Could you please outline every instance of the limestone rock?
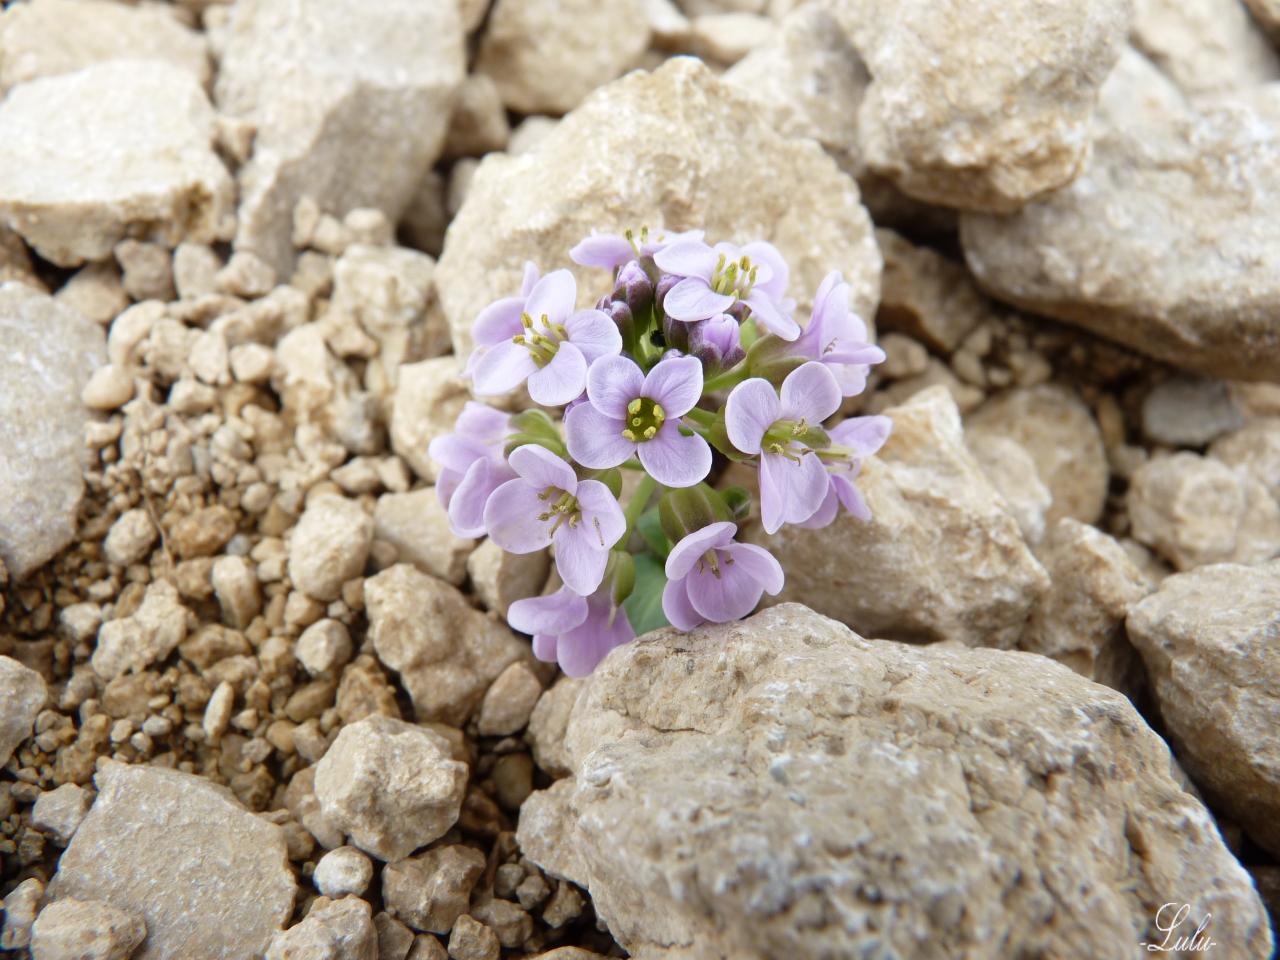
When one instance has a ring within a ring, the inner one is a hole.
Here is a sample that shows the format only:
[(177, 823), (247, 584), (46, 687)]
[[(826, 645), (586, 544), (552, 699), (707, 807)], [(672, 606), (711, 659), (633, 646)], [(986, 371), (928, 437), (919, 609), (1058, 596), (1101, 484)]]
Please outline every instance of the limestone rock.
[(4, 909), (4, 922), (0, 930), (0, 950), (8, 951), (28, 947), (31, 939), (31, 930), (35, 920), (40, 901), (44, 894), (44, 885), (37, 877), (30, 877), (20, 883), (7, 894), (2, 902)]
[(1280, 661), (1275, 642), (1280, 623), (1280, 562), (1258, 566), (1214, 565), (1166, 578), (1158, 591), (1137, 605), (1126, 620), (1130, 638), (1144, 659), (1162, 717), (1181, 763), (1206, 795), (1272, 854), (1280, 853), (1280, 748), (1273, 733), (1280, 724), (1280, 703), (1274, 694), (1280, 682)]
[(104, 680), (111, 680), (128, 671), (139, 672), (151, 664), (164, 659), (184, 640), (194, 617), (182, 604), (177, 588), (167, 580), (156, 580), (148, 586), (142, 603), (132, 615), (108, 621), (99, 628), (97, 645), (91, 657), (93, 671)]
[(1053, 501), (1046, 514), (1046, 522), (1051, 525), (1064, 516), (1093, 524), (1101, 517), (1108, 489), (1109, 470), (1101, 433), (1093, 415), (1074, 390), (1061, 385), (1044, 384), (1028, 388), (1016, 388), (993, 397), (966, 418), (965, 427), (969, 436), (1002, 436), (1016, 440), (1032, 455), (1042, 480), (1052, 495)]
[(1222, 435), (1243, 426), (1243, 415), (1223, 381), (1175, 377), (1157, 384), (1143, 400), (1141, 412), (1143, 432), (1154, 441), (1172, 446), (1203, 447)]
[(575, 108), (589, 93), (635, 66), (648, 45), (649, 31), (642, 0), (616, 0), (607, 4), (591, 0), (497, 0), (490, 14), (480, 46), (476, 69), (492, 79), (507, 107), (516, 112), (562, 114)]
[(501, 953), (501, 945), (494, 931), (469, 915), (462, 915), (455, 924), (449, 939), (448, 948), (449, 956), (455, 960), (499, 960)]
[(1051, 587), (1036, 605), (1018, 647), (1055, 659), (1084, 676), (1132, 696), (1140, 689), (1142, 681), (1140, 665), (1122, 627), (1130, 609), (1150, 592), (1153, 586), (1114, 539), (1096, 528), (1069, 518), (1059, 519), (1038, 556), (1050, 575)]
[(191, 73), (201, 85), (207, 84), (211, 74), (205, 38), (183, 26), (166, 6), (130, 6), (104, 0), (38, 0), (10, 6), (0, 17), (0, 94), (12, 87), (37, 78), (74, 72), (90, 64), (113, 59), (154, 59), (166, 61)]
[(1130, 9), (1126, 0), (1086, 3), (993, 0), (941, 6), (926, 0), (845, 0), (847, 25), (874, 79), (863, 102), (858, 122), (866, 162), (914, 198), (964, 209), (1010, 213), (1038, 195), (1072, 181), (1087, 157), (1089, 122), (1101, 85), (1116, 62), (1128, 28)]
[(884, 271), (880, 305), (875, 319), (878, 330), (902, 330), (942, 353), (951, 353), (969, 333), (991, 314), (992, 308), (976, 287), (965, 268), (928, 247), (917, 247), (893, 231), (879, 227), (874, 234), (884, 257)]
[(434, 483), (438, 475), (438, 469), (427, 453), (431, 439), (454, 431), (457, 418), (470, 396), (467, 385), (461, 378), (461, 366), (456, 357), (447, 356), (402, 366), (399, 372), (399, 380), (394, 397), (389, 432), (392, 448), (425, 482)]
[(65, 267), (108, 257), (118, 241), (131, 235), (175, 246), (180, 240), (210, 241), (218, 238), (231, 207), (233, 182), (212, 148), (215, 115), (198, 80), (185, 70), (163, 61), (114, 60), (95, 64), (73, 73), (39, 79), (15, 87), (0, 104), (0, 139), (7, 147), (0, 155), (0, 218), (46, 259)]
[(502, 736), (516, 733), (528, 723), (531, 714), (542, 693), (542, 684), (529, 666), (522, 662), (515, 662), (508, 666), (491, 685), (482, 702), (477, 727), (479, 733), (483, 736)]
[(54, 789), (40, 795), (34, 805), (31, 818), (32, 824), (52, 836), (63, 846), (68, 843), (88, 812), (92, 800), (87, 790), (75, 783), (64, 783)]
[(105, 361), (105, 341), (100, 328), (31, 287), (18, 283), (0, 283), (0, 341), (5, 345), (0, 354), (0, 557), (12, 577), (19, 580), (61, 551), (74, 537), (77, 509), (83, 493), (84, 429), (89, 416), (79, 398), (95, 369)]
[(295, 650), (296, 657), (310, 675), (315, 676), (340, 669), (351, 659), (352, 645), (349, 630), (342, 622), (326, 618), (315, 622), (306, 628), (299, 638)]
[(275, 934), (266, 952), (264, 960), (378, 960), (378, 942), (369, 903), (353, 897), (346, 897), (342, 899), (319, 903), (309, 912), (304, 920), (286, 931)]
[(36, 717), (44, 707), (47, 699), (47, 689), (44, 679), (34, 670), (7, 656), (0, 656), (0, 767), (6, 764), (19, 745), (30, 736)]
[(1136, 0), (1130, 41), (1188, 95), (1211, 95), (1245, 89), (1280, 79), (1280, 59), (1252, 19), (1241, 0)]
[(597, 915), (632, 954), (660, 945), (688, 957), (957, 956), (1111, 955), (1119, 945), (1160, 938), (1152, 918), (1165, 901), (1187, 903), (1196, 919), (1211, 911), (1214, 937), (1228, 955), (1267, 956), (1272, 944), (1265, 913), (1247, 874), (1227, 850), (1209, 812), (1173, 780), (1168, 750), (1126, 699), (1042, 658), (1019, 653), (862, 640), (844, 627), (795, 604), (771, 608), (745, 621), (681, 634), (668, 629), (622, 649), (600, 666), (574, 708), (567, 747), (574, 775), (525, 801), (518, 831), (519, 846), (542, 868), (589, 888)]
[(416, 719), (462, 725), (479, 703), (487, 688), (508, 665), (518, 660), (533, 663), (529, 646), (503, 624), (471, 608), (459, 590), (406, 564), (398, 564), (365, 581), (365, 598), (374, 648), (381, 662), (399, 673), (401, 682), (413, 701)]
[(1258, 563), (1280, 555), (1280, 506), (1261, 483), (1243, 470), (1235, 470), (1216, 460), (1186, 451), (1148, 461), (1133, 474), (1127, 499), (1134, 539), (1153, 548), (1179, 571), (1219, 562)]
[[(135, 508), (126, 511), (120, 515), (112, 525), (103, 543), (103, 550), (108, 561), (119, 566), (128, 566), (141, 560), (146, 556), (157, 536), (157, 531), (149, 513), (145, 508)], [(100, 369), (109, 369), (112, 365)]]
[(459, 844), (450, 844), (429, 850), (417, 856), (387, 864), (382, 873), (383, 895), (391, 913), (419, 931), (448, 934), (459, 916), (467, 911), (473, 886), (484, 871), (485, 857), (479, 850)]
[(486, 153), (505, 149), (510, 135), (510, 127), (501, 94), (492, 78), (483, 73), (471, 73), (465, 79), (461, 87), (451, 120), (444, 150), (445, 157), (482, 156)]
[(530, 717), (527, 734), (537, 766), (554, 777), (566, 776), (571, 771), (564, 744), (571, 712), (585, 682), (582, 678), (561, 677), (539, 698)]
[(1250, 103), (1221, 100), (1199, 112), (1188, 106), (1177, 90), (1137, 53), (1128, 52), (1106, 83), (1095, 122), (1092, 156), (1083, 174), (1073, 183), (1005, 217), (966, 214), (960, 221), (965, 258), (980, 283), (998, 298), (1084, 328), (1182, 368), (1212, 376), (1260, 380), (1280, 378), (1280, 329), (1276, 319), (1280, 250), (1271, 229), (1280, 194), (1275, 172), (1280, 163), (1280, 128), (1275, 121), (1280, 88), (1264, 87)]
[(357, 848), (350, 846), (342, 846), (324, 854), (316, 864), (313, 877), (316, 887), (323, 895), (336, 898), (351, 894), (358, 897), (364, 893), (372, 878), (373, 867), (369, 858)]
[(406, 493), (385, 493), (379, 497), (374, 514), (374, 535), (377, 540), (394, 546), (399, 561), (411, 563), (424, 572), (460, 587), (466, 578), (468, 557), (477, 545), (474, 539), (457, 537), (451, 531), (447, 515), (434, 488), (423, 488)]
[(82, 900), (67, 898), (52, 902), (42, 910), (33, 926), (31, 947), (33, 960), (127, 960), (148, 934), (145, 925), (137, 915), (119, 909), (101, 900)]
[(1041, 479), (1035, 462), (1022, 444), (1011, 438), (994, 433), (976, 433), (966, 437), (966, 444), (996, 490), (1002, 497), (1017, 522), (1024, 539), (1028, 544), (1037, 545), (1043, 539), (1046, 525), (1046, 514), (1053, 502), (1053, 496)]
[(131, 766), (108, 760), (96, 773), (98, 797), (59, 862), (49, 893), (54, 900), (104, 898), (111, 906), (143, 918), (148, 936), (134, 960), (161, 960), (181, 956), (198, 956), (216, 960), (248, 960), (261, 956), (273, 934), (289, 919), (296, 886), (281, 828), (245, 810), (226, 789), (191, 774), (148, 766)]
[[(828, 270), (840, 269), (852, 288), (852, 305), (863, 317), (870, 317), (878, 294), (881, 261), (855, 186), (815, 144), (782, 139), (753, 105), (695, 61), (676, 57), (652, 73), (635, 72), (596, 92), (529, 151), (517, 157), (487, 156), (478, 169), (465, 205), (451, 225), (435, 278), (441, 301), (452, 330), (455, 353), (465, 359), (471, 345), (470, 327), (479, 311), (495, 299), (519, 290), (524, 260), (572, 268), (583, 291), (601, 287), (601, 272), (568, 264), (567, 251), (592, 230), (618, 231), (647, 224), (652, 229), (705, 229), (710, 241), (765, 239), (774, 243), (791, 265), (791, 294), (805, 307)], [(619, 167), (618, 157), (628, 157), (626, 170)]]
[(511, 603), (516, 600), (540, 594), (547, 581), (550, 568), (549, 551), (539, 551), (528, 554), (513, 554), (504, 550), (487, 537), (467, 557), (467, 573), (474, 593), (486, 607), (504, 618)]
[(321, 600), (332, 600), (338, 596), (344, 583), (360, 575), (364, 568), (373, 534), (373, 520), (365, 512), (358, 502), (337, 496), (321, 496), (308, 505), (294, 531), (289, 554), (289, 574), (295, 585), (309, 595)]
[(1244, 0), (1245, 4), (1256, 21), (1271, 38), (1274, 42), (1280, 35), (1280, 0)]
[(394, 222), (407, 205), (420, 179), (440, 154), (456, 93), (465, 73), (463, 37), (456, 4), (399, 0), (371, 5), (360, 0), (247, 0), (234, 5), (216, 85), (217, 102), (222, 112), (248, 121), (258, 128), (251, 158), (240, 174), (241, 202), (236, 249), (254, 252), (284, 276), (292, 262), (292, 212), (303, 195), (318, 199), (326, 211), (340, 217), (355, 208), (379, 208)]
[(451, 759), (449, 741), (429, 729), (380, 715), (373, 715), (342, 728), (336, 740), (316, 766), (315, 788), (322, 812), (349, 835), (356, 846), (383, 860), (397, 860), (444, 834), (456, 823), (468, 776), (468, 765)]
[(1266, 487), (1274, 499), (1280, 502), (1280, 416), (1254, 418), (1238, 430), (1215, 441), (1209, 451), (1211, 457), (1246, 473)]
[(783, 566), (788, 580), (780, 599), (805, 603), (868, 634), (916, 642), (955, 640), (974, 646), (1013, 647), (1032, 608), (1048, 584), (1044, 570), (1029, 551), (1013, 515), (964, 444), (959, 414), (948, 392), (936, 386), (915, 396), (908, 404), (885, 411), (893, 419), (893, 432), (880, 453), (865, 464), (857, 482), (873, 516), (867, 523), (844, 513), (831, 525), (818, 531), (788, 525), (769, 538), (754, 526), (748, 537), (768, 547)]

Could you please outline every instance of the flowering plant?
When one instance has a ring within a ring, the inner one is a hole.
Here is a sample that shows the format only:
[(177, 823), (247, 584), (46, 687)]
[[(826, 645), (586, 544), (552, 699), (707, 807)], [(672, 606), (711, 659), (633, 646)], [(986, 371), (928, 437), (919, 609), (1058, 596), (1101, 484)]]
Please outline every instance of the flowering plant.
[(849, 306), (850, 289), (838, 272), (829, 273), (817, 292), (809, 322), (803, 329), (794, 318), (795, 302), (788, 297), (789, 268), (777, 249), (765, 242), (707, 245), (701, 231), (652, 235), (646, 230), (624, 236), (593, 234), (569, 251), (576, 264), (609, 270), (613, 287), (590, 309), (577, 309), (577, 282), (566, 268), (544, 275), (527, 263), (520, 295), (500, 299), (478, 314), (466, 372), (477, 395), (500, 395), (524, 386), (533, 402), (564, 411), (558, 420), (540, 408), (512, 414), (468, 401), (453, 433), (432, 440), (429, 452), (441, 467), (437, 490), (455, 533), (464, 537), (488, 536), (506, 551), (521, 554), (552, 547), (561, 585), (554, 593), (512, 602), (507, 616), (512, 627), (533, 636), (535, 654), (575, 676), (587, 675), (611, 648), (668, 622), (680, 630), (746, 617), (766, 592), (776, 596), (785, 582), (781, 565), (764, 547), (738, 541), (739, 524), (751, 515), (752, 494), (721, 477), (730, 461), (756, 467), (760, 523), (769, 535), (785, 524), (824, 527), (843, 509), (865, 520), (869, 512), (853, 481), (864, 459), (882, 446), (892, 426), (884, 416), (853, 417), (824, 428), (845, 399), (864, 390), (870, 366), (885, 359)]

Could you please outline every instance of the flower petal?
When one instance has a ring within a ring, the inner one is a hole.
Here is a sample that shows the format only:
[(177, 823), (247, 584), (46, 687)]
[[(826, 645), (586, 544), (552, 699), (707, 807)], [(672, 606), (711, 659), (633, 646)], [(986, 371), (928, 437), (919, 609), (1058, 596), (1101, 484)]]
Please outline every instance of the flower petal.
[(532, 646), (535, 657), (540, 661), (552, 663), (556, 662), (558, 635), (534, 634), (532, 641)]
[(857, 396), (865, 390), (870, 368), (866, 365), (856, 365), (837, 363), (828, 363), (827, 365), (834, 375), (843, 396), (848, 397)]
[(795, 341), (799, 336), (802, 330), (793, 318), (785, 314), (767, 292), (757, 287), (752, 290), (744, 302), (750, 307), (752, 315), (757, 319), (771, 332), (786, 341)]
[(840, 406), (842, 394), (834, 376), (822, 363), (808, 362), (791, 372), (784, 380), (780, 393), (782, 416), (787, 419), (806, 420), (812, 425), (817, 425), (832, 415)]
[(519, 554), (530, 553), (545, 547), (551, 542), (551, 523), (537, 519), (538, 515), (545, 511), (547, 505), (538, 498), (537, 491), (523, 479), (514, 479), (499, 486), (488, 499), (484, 509), (485, 526), (492, 540), (508, 552)]
[(577, 243), (569, 252), (570, 260), (583, 266), (613, 269), (634, 256), (634, 252), (629, 242), (625, 237), (614, 234), (600, 234), (594, 233)]
[(626, 532), (626, 522), (621, 506), (607, 486), (597, 480), (586, 480), (579, 483), (577, 491), (578, 504), (582, 514), (579, 528), (587, 531), (593, 543), (598, 549), (607, 550), (615, 545)]
[(729, 543), (736, 534), (737, 526), (730, 521), (715, 522), (688, 534), (678, 542), (668, 556), (665, 567), (665, 572), (669, 581), (684, 578), (694, 567), (700, 557), (708, 550)]
[(763, 587), (747, 569), (743, 569), (738, 563), (728, 563), (726, 554), (720, 553), (717, 573), (708, 567), (694, 570), (687, 579), (689, 599), (696, 612), (706, 619), (714, 622), (723, 623), (735, 621), (747, 615), (755, 608), (763, 593)]
[(578, 594), (589, 595), (599, 587), (603, 579), (608, 559), (608, 550), (597, 548), (594, 531), (586, 531), (582, 525), (571, 529), (568, 524), (562, 524), (554, 536), (556, 567), (566, 587)]
[(467, 538), (481, 537), (486, 534), (485, 508), (490, 497), (500, 485), (514, 478), (514, 473), (504, 464), (496, 464), (485, 458), (476, 460), (467, 470), (451, 498), (448, 509), (448, 517), (452, 531), (457, 536)]
[(574, 311), (576, 297), (576, 282), (571, 272), (567, 269), (559, 269), (547, 274), (540, 278), (529, 293), (525, 306), (525, 312), (529, 313), (536, 324), (540, 324), (543, 316), (547, 317), (549, 323), (561, 323)]
[(564, 322), (571, 343), (578, 348), (589, 362), (608, 356), (616, 355), (621, 351), (622, 339), (617, 325), (609, 315), (603, 311), (594, 309), (575, 312)]
[(893, 422), (888, 416), (865, 416), (846, 419), (830, 429), (829, 434), (833, 444), (850, 448), (863, 457), (869, 456), (877, 452), (887, 440), (892, 430)]
[(779, 455), (761, 454), (758, 478), (760, 497), (760, 512), (763, 529), (770, 535), (777, 532), (786, 521), (788, 485), (788, 466), (792, 463)]
[(617, 466), (633, 455), (636, 449), (636, 444), (622, 436), (621, 432), (625, 427), (625, 421), (606, 416), (590, 403), (582, 403), (570, 410), (565, 418), (565, 431), (568, 450), (571, 457), (580, 464), (591, 469), (606, 469)]
[(747, 573), (771, 595), (777, 595), (782, 589), (785, 583), (785, 574), (779, 562), (768, 550), (758, 545), (734, 542), (723, 548), (723, 552), (730, 557), (739, 570)]
[(677, 488), (694, 486), (706, 478), (712, 465), (712, 456), (710, 447), (704, 438), (696, 434), (685, 436), (681, 434), (677, 421), (667, 421), (653, 439), (636, 444), (637, 454), (646, 471), (660, 484)]
[(571, 466), (561, 458), (544, 447), (536, 444), (525, 444), (513, 450), (508, 459), (510, 466), (536, 493), (550, 487), (572, 493), (576, 491), (578, 483), (577, 477)]
[(468, 400), (465, 404), (456, 422), (456, 432), (474, 438), (479, 442), (487, 444), (500, 444), (510, 431), (511, 414), (477, 402)]
[(475, 344), (483, 346), (493, 346), (523, 333), (521, 318), (525, 303), (525, 297), (508, 297), (497, 300), (483, 309), (477, 316), (473, 325), (472, 333)]
[(703, 384), (702, 364), (696, 357), (670, 357), (655, 365), (644, 378), (642, 390), (639, 395), (646, 397), (661, 405), (668, 420), (683, 416), (696, 405), (702, 394)]
[(577, 398), (585, 389), (588, 364), (582, 353), (571, 343), (562, 341), (550, 363), (529, 376), (528, 383), (529, 396), (537, 403), (546, 406), (562, 406)]
[(841, 503), (850, 514), (863, 521), (869, 521), (873, 516), (861, 493), (849, 478), (836, 475), (831, 478), (832, 485)]
[(526, 299), (541, 277), (540, 271), (537, 265), (531, 261), (526, 261), (523, 268), (523, 272), (521, 290), (521, 296)]
[(675, 241), (655, 253), (654, 260), (656, 264), (662, 271), (684, 277), (696, 277), (706, 281), (710, 280), (718, 262), (719, 256), (712, 248), (699, 239), (688, 238)]
[(518, 386), (538, 369), (527, 348), (508, 340), (488, 348), (478, 360), (473, 372), (473, 383), (477, 393), (491, 395), (504, 394)]
[(704, 278), (696, 277), (686, 277), (678, 282), (666, 295), (662, 306), (667, 315), (678, 320), (689, 322), (705, 319), (725, 311), (736, 301), (732, 295), (715, 293)]
[(757, 274), (756, 288), (762, 290), (775, 298), (780, 297), (785, 293), (789, 282), (789, 266), (775, 246), (765, 241), (755, 241), (742, 246), (740, 253), (748, 257), (761, 268)]
[(587, 380), (587, 395), (591, 403), (600, 413), (613, 418), (624, 419), (630, 402), (641, 394), (645, 381), (644, 374), (633, 360), (623, 357), (601, 357), (590, 365)]
[(507, 618), (510, 626), (517, 631), (531, 635), (540, 634), (562, 634), (582, 624), (588, 617), (588, 605), (586, 599), (561, 586), (554, 594), (516, 600), (510, 605)]
[(735, 387), (728, 397), (725, 413), (726, 428), (729, 439), (737, 449), (747, 454), (756, 454), (760, 452), (762, 439), (765, 433), (779, 417), (780, 405), (778, 397), (772, 385), (762, 378), (750, 378)]
[(460, 474), (465, 472), (477, 459), (486, 458), (490, 448), (475, 437), (460, 429), (456, 432), (433, 438), (428, 445), (428, 455), (443, 468)]
[(591, 611), (586, 621), (581, 625), (558, 639), (557, 656), (560, 666), (567, 675), (573, 677), (588, 676), (612, 649), (634, 639), (635, 633), (623, 608), (615, 610), (604, 591), (599, 591), (588, 601)]
[(802, 456), (799, 465), (791, 464), (792, 468), (789, 472), (789, 488), (786, 495), (786, 522), (797, 524), (809, 519), (822, 505), (830, 484), (827, 472), (816, 454), (807, 453)]
[(683, 578), (668, 581), (662, 593), (662, 605), (664, 613), (669, 623), (678, 629), (686, 632), (695, 629), (706, 620), (696, 611), (688, 599), (687, 578)]
[(820, 507), (810, 518), (796, 525), (809, 529), (821, 529), (833, 522), (839, 512), (840, 502), (834, 485), (835, 477), (830, 478), (828, 490)]

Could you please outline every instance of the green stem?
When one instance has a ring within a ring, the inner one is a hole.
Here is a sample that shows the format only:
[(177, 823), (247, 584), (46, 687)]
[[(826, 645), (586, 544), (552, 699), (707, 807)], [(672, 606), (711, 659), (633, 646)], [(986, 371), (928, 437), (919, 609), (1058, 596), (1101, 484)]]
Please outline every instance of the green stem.
[(639, 518), (643, 513), (654, 491), (657, 487), (657, 482), (652, 476), (645, 474), (640, 480), (625, 509), (624, 515), (627, 526), (627, 536), (634, 529)]
[(746, 361), (744, 360), (732, 368), (704, 382), (704, 394), (709, 393), (729, 387), (735, 386), (747, 378), (748, 371)]
[(687, 412), (684, 416), (699, 425), (709, 427), (715, 424), (717, 415), (709, 411), (695, 407)]
[(638, 459), (634, 458), (630, 458), (619, 465), (620, 468), (634, 471), (643, 470), (644, 468)]

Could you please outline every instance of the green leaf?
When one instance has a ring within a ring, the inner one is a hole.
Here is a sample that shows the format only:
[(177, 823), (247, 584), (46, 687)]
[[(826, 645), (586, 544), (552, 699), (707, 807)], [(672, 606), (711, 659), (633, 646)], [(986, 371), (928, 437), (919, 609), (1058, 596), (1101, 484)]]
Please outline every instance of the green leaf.
[(665, 560), (672, 547), (672, 543), (663, 532), (658, 507), (654, 506), (641, 515), (637, 523), (636, 528), (647, 544), (649, 548), (658, 559)]
[(662, 594), (666, 581), (662, 563), (651, 554), (645, 553), (635, 556), (635, 589), (623, 605), (631, 624), (637, 635), (669, 625), (662, 609)]

